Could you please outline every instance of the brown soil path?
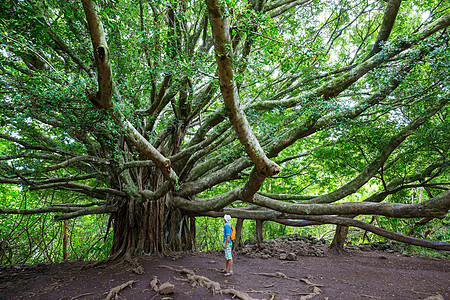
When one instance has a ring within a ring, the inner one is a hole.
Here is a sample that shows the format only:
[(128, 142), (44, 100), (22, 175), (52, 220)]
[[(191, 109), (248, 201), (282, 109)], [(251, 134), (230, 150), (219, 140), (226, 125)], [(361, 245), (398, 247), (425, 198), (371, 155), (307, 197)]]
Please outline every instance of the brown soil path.
[[(375, 251), (365, 252), (352, 248), (348, 253), (341, 255), (329, 253), (321, 257), (310, 256), (298, 257), (297, 261), (283, 261), (276, 258), (253, 258), (239, 254), (234, 256), (234, 275), (226, 278), (218, 271), (225, 265), (222, 252), (181, 254), (177, 257), (142, 256), (136, 259), (141, 268), (137, 269), (120, 262), (111, 262), (98, 266), (85, 262), (79, 262), (27, 267), (16, 267), (0, 268), (0, 299), (106, 299), (110, 290), (125, 283), (132, 285), (120, 291), (117, 299), (154, 299), (232, 299), (234, 294), (226, 292), (246, 292), (238, 295), (234, 299), (247, 296), (251, 299), (377, 299), (450, 299), (450, 260), (409, 257), (394, 253)], [(188, 279), (194, 277), (185, 273), (178, 273), (183, 267), (220, 284), (213, 296), (214, 287), (192, 286)], [(174, 285), (174, 294), (167, 296), (157, 294), (149, 285), (155, 275), (159, 279), (158, 286), (167, 281)], [(144, 270), (143, 274), (135, 273)]]

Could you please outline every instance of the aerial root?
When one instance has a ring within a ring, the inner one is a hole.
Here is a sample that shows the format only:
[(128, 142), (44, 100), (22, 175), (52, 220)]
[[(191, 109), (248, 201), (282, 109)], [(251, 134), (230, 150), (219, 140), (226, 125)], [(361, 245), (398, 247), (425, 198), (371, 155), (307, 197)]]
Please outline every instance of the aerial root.
[(131, 280), (127, 282), (110, 290), (110, 291), (105, 299), (105, 300), (118, 299), (118, 295), (121, 291), (129, 286), (131, 287), (133, 283), (135, 283), (138, 281)]

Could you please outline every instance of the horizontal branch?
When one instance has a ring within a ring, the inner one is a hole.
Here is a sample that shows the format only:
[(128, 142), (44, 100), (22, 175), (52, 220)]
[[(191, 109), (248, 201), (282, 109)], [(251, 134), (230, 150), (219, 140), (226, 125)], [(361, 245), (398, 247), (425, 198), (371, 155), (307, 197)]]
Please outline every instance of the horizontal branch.
[(198, 213), (215, 210), (219, 210), (239, 199), (240, 193), (240, 189), (235, 189), (216, 197), (208, 199), (200, 199), (188, 200), (178, 196), (173, 197), (173, 203), (176, 207), (192, 213)]
[(224, 182), (228, 180), (235, 179), (241, 171), (251, 166), (251, 162), (247, 159), (243, 158), (239, 158), (229, 164), (224, 166), (214, 173), (207, 176), (202, 177), (197, 180), (189, 182), (183, 184), (182, 189), (178, 191), (178, 195), (183, 197), (187, 197), (198, 194), (207, 189), (219, 183)]
[(234, 218), (254, 220), (275, 220), (288, 218), (291, 219), (300, 218), (300, 216), (289, 215), (272, 210), (247, 210), (244, 208), (224, 208), (223, 210), (219, 211), (190, 212), (187, 214), (194, 216), (207, 216), (215, 218), (222, 217), (226, 214), (230, 215)]
[(108, 206), (104, 205), (106, 206), (102, 206), (84, 209), (80, 209), (76, 211), (73, 212), (55, 216), (54, 219), (56, 221), (66, 220), (86, 215), (100, 214), (104, 214), (108, 213), (108, 214), (117, 212), (118, 208), (115, 206)]
[[(101, 205), (103, 206), (84, 208), (67, 206), (55, 205), (53, 206), (49, 206), (40, 208), (28, 209), (18, 209), (4, 208), (0, 208), (0, 214), (12, 214), (29, 215), (49, 213), (63, 213), (80, 216), (83, 215), (93, 214), (112, 213), (117, 211), (117, 207), (113, 206)], [(56, 215), (55, 220), (60, 217)], [(62, 220), (61, 218), (57, 220)]]
[(425, 247), (440, 250), (450, 251), (450, 243), (442, 242), (435, 242), (427, 240), (412, 237), (395, 232), (383, 229), (367, 223), (361, 221), (348, 218), (339, 217), (333, 216), (308, 216), (304, 218), (307, 220), (324, 224), (334, 224), (344, 226), (351, 226), (363, 229), (373, 233), (377, 235), (385, 237), (389, 239), (413, 245)]
[(331, 203), (342, 199), (355, 192), (372, 178), (384, 164), (397, 147), (409, 136), (426, 121), (448, 103), (450, 95), (448, 93), (442, 97), (437, 104), (424, 111), (421, 115), (411, 122), (397, 134), (393, 136), (384, 148), (382, 149), (380, 154), (370, 163), (366, 167), (361, 173), (352, 180), (336, 190), (328, 194), (322, 195), (312, 200), (316, 203)]
[(46, 168), (47, 171), (52, 171), (71, 166), (73, 163), (80, 162), (89, 162), (99, 164), (103, 164), (107, 165), (111, 163), (110, 162), (106, 160), (91, 156), (76, 156), (58, 164), (53, 165)]
[(83, 190), (91, 192), (106, 194), (109, 194), (122, 197), (127, 197), (128, 195), (127, 193), (122, 191), (110, 188), (100, 187), (94, 187), (87, 185), (70, 182), (65, 182), (67, 183), (56, 183), (46, 184), (42, 185), (30, 186), (30, 189), (33, 190), (53, 188), (61, 188), (68, 189), (74, 191), (79, 190)]
[(51, 152), (61, 154), (73, 156), (77, 156), (77, 154), (72, 152), (61, 149), (53, 148), (46, 147), (41, 145), (33, 145), (16, 137), (9, 136), (4, 134), (0, 133), (0, 139), (3, 139), (16, 143), (29, 150), (38, 150)]
[(175, 180), (167, 180), (155, 191), (146, 190), (142, 191), (142, 200), (149, 201), (154, 201), (159, 199), (169, 192), (174, 186), (175, 186), (176, 182)]
[[(361, 221), (348, 218), (324, 215), (325, 216), (313, 216), (299, 215), (294, 217), (290, 215), (285, 215), (273, 210), (263, 211), (254, 211), (242, 209), (225, 209), (221, 212), (210, 211), (208, 212), (202, 213), (202, 215), (216, 218), (225, 216), (223, 214), (229, 214), (234, 218), (256, 220), (263, 220), (270, 221), (289, 226), (298, 227), (302, 227), (318, 225), (331, 224), (356, 227), (386, 238), (413, 245), (439, 250), (450, 251), (450, 243), (442, 242), (436, 242), (412, 237), (395, 232), (383, 229)], [(295, 218), (304, 220), (291, 220)]]
[(302, 215), (381, 215), (389, 217), (403, 218), (432, 217), (442, 218), (447, 214), (450, 208), (450, 190), (438, 196), (423, 202), (415, 204), (387, 203), (357, 202), (350, 202), (334, 204), (294, 204), (275, 200), (256, 194), (252, 203), (284, 213)]
[(295, 201), (310, 200), (316, 198), (317, 196), (302, 195), (288, 194), (276, 194), (272, 193), (258, 192), (260, 195), (271, 198), (277, 200), (291, 201)]

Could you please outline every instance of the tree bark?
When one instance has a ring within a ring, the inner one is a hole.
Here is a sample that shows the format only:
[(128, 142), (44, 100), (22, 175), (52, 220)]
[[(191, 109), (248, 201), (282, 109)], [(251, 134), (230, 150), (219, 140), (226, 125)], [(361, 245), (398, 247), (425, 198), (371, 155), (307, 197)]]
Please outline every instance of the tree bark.
[(262, 243), (263, 243), (263, 220), (256, 220), (256, 235), (257, 243), (258, 245)]
[(97, 14), (94, 2), (87, 0), (82, 0), (83, 6), (88, 24), (91, 37), (98, 74), (98, 83), (99, 91), (95, 96), (91, 98), (91, 102), (98, 107), (106, 109), (110, 109), (112, 106), (112, 93), (113, 89), (112, 76), (112, 72), (110, 64), (109, 55), (110, 54), (106, 39), (106, 36), (104, 32), (102, 23)]
[(389, 37), (395, 22), (402, 0), (390, 0), (387, 5), (382, 24), (379, 33), (372, 49), (368, 56), (363, 60), (366, 60), (373, 56), (382, 50), (379, 43), (387, 41)]
[(143, 203), (134, 199), (124, 202), (118, 213), (114, 215), (114, 233), (112, 251), (113, 258), (123, 256), (130, 257), (144, 253), (151, 254), (157, 253), (162, 254), (174, 252), (187, 251), (193, 250), (195, 246), (195, 223), (192, 227), (192, 218), (183, 214), (181, 210), (168, 206), (169, 200), (167, 195), (155, 201), (151, 201)]
[(244, 219), (238, 218), (236, 222), (236, 237), (234, 245), (234, 249), (238, 250), (242, 248), (243, 246), (242, 235), (242, 231)]
[(336, 228), (334, 237), (332, 242), (329, 248), (339, 253), (345, 252), (343, 247), (344, 247), (349, 229), (349, 227), (345, 226), (338, 225)]
[(207, 4), (209, 12), (211, 25), (215, 44), (216, 60), (219, 72), (220, 86), (225, 105), (227, 109), (231, 123), (242, 145), (244, 145), (246, 152), (255, 166), (259, 173), (264, 174), (265, 177), (274, 175), (280, 172), (280, 167), (269, 159), (266, 155), (250, 126), (241, 105), (235, 83), (233, 67), (233, 52), (231, 40), (229, 23), (226, 12), (221, 8), (220, 1), (214, 0), (207, 0)]

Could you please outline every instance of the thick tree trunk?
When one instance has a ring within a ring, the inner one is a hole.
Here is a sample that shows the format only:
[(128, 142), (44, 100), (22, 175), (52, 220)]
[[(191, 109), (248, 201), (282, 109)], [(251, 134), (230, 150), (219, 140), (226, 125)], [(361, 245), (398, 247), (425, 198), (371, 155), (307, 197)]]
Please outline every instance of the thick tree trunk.
[(190, 218), (182, 214), (181, 210), (177, 209), (173, 209), (168, 211), (168, 216), (166, 220), (167, 225), (165, 229), (165, 234), (167, 237), (167, 246), (164, 252), (171, 252), (188, 251), (194, 249), (194, 240), (193, 233), (190, 227)]
[(140, 203), (134, 199), (130, 200), (123, 204), (119, 211), (114, 217), (114, 233), (112, 249), (112, 257), (116, 258), (125, 256), (127, 258), (144, 253), (151, 254), (166, 254), (171, 252), (186, 251), (194, 249), (195, 245), (195, 222), (192, 226), (192, 219), (186, 216), (178, 209), (169, 208), (167, 205), (167, 196), (155, 201), (144, 203)]
[(243, 246), (242, 235), (242, 231), (244, 219), (242, 219), (238, 218), (236, 222), (236, 237), (234, 245), (234, 249), (238, 250), (242, 248)]
[(263, 220), (256, 220), (256, 233), (257, 243), (258, 245), (262, 243), (263, 243)]
[(336, 228), (335, 234), (332, 242), (330, 248), (335, 251), (339, 253), (345, 252), (343, 248), (346, 240), (349, 229), (349, 227), (345, 226), (338, 225)]

